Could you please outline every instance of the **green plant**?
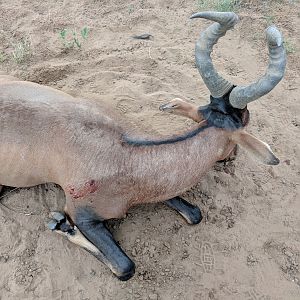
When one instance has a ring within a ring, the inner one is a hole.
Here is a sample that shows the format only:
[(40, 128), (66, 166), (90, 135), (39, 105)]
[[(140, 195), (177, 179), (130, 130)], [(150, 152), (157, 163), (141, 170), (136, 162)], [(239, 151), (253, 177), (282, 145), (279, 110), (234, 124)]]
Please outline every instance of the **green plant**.
[(87, 40), (89, 32), (89, 28), (87, 27), (83, 27), (81, 30), (81, 35), (84, 40)]
[(236, 11), (239, 9), (240, 3), (242, 1), (238, 0), (198, 0), (197, 3), (200, 10), (208, 9), (212, 9), (216, 11), (222, 11), (220, 12), (231, 11)]
[(275, 17), (271, 15), (266, 15), (268, 16), (264, 16), (265, 21), (266, 19), (267, 26), (269, 26), (275, 23), (274, 20), (275, 22)]
[(0, 51), (0, 63), (1, 63), (5, 62), (7, 58), (4, 52)]
[(297, 49), (294, 43), (288, 39), (287, 38), (284, 42), (284, 44), (287, 54), (291, 54), (296, 52), (297, 50)]
[(237, 11), (239, 7), (240, 3), (240, 1), (232, 0), (219, 0), (221, 1), (217, 1), (217, 3), (215, 5), (215, 9), (218, 11), (224, 11), (222, 12), (229, 11)]
[(14, 45), (14, 49), (12, 52), (12, 57), (15, 62), (19, 64), (23, 63), (26, 59), (30, 57), (31, 53), (31, 43), (29, 38), (23, 38), (21, 41)]
[(76, 30), (74, 29), (72, 30), (64, 29), (59, 32), (60, 39), (62, 40), (63, 44), (64, 47), (68, 49), (74, 48), (76, 46), (80, 49), (82, 45), (82, 43), (81, 39), (83, 40), (87, 40), (89, 32), (89, 28), (87, 27), (83, 27), (80, 32), (80, 37), (78, 34)]
[(262, 40), (264, 36), (261, 32), (255, 32), (253, 35), (253, 40), (256, 41)]
[(65, 48), (70, 48), (70, 42), (67, 41), (67, 31), (68, 30), (64, 29), (60, 31), (59, 34), (60, 37), (62, 41)]
[(134, 12), (134, 5), (132, 4), (131, 3), (128, 7), (128, 14), (130, 14)]

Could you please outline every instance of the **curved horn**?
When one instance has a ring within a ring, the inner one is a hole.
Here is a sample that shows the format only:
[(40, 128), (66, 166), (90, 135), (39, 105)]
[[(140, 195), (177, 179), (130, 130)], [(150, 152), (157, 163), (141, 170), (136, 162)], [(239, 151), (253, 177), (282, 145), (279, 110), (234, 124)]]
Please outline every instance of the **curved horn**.
[(217, 42), (219, 38), (225, 35), (227, 30), (231, 29), (239, 21), (238, 17), (235, 13), (231, 12), (202, 12), (194, 14), (189, 18), (203, 18), (218, 22), (211, 25), (205, 30), (201, 33), (195, 48), (196, 64), (200, 74), (204, 82), (210, 91), (211, 95), (214, 97), (221, 97), (231, 90), (230, 89), (234, 86), (218, 74), (213, 65), (210, 55), (213, 47)]
[(266, 32), (267, 40), (269, 51), (269, 64), (266, 73), (257, 81), (249, 85), (245, 86), (240, 86), (233, 89), (230, 95), (229, 100), (232, 106), (236, 107), (241, 109), (245, 107), (248, 103), (257, 99), (268, 93), (280, 82), (284, 75), (286, 63), (286, 53), (283, 44), (283, 39), (281, 34), (274, 25), (267, 28)]

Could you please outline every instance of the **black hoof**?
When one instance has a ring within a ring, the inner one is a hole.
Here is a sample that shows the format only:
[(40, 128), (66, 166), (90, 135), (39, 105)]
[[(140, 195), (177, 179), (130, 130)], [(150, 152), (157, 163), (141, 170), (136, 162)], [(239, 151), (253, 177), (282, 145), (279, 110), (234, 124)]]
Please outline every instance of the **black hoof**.
[(53, 219), (57, 221), (59, 223), (60, 223), (66, 220), (66, 216), (62, 213), (60, 212), (52, 212), (51, 214)]
[(168, 206), (176, 210), (188, 223), (192, 225), (199, 224), (203, 218), (199, 207), (194, 205), (179, 197), (175, 197), (166, 201), (165, 202)]
[(123, 273), (122, 271), (122, 275), (116, 275), (117, 278), (122, 281), (126, 281), (130, 279), (135, 273), (135, 265), (131, 260), (126, 271), (125, 269)]
[(50, 230), (54, 231), (55, 230), (59, 230), (63, 232), (69, 232), (67, 233), (72, 234), (74, 233), (74, 229), (73, 226), (71, 226), (63, 213), (57, 212), (51, 212), (52, 219), (48, 222), (47, 226)]
[(52, 219), (47, 223), (47, 225), (48, 229), (52, 230), (52, 231), (57, 229), (58, 227), (58, 222), (56, 220)]
[(198, 224), (202, 221), (203, 217), (201, 212), (199, 208), (200, 207), (195, 206), (189, 210), (189, 215), (185, 217), (189, 218), (188, 219), (188, 223), (194, 225)]

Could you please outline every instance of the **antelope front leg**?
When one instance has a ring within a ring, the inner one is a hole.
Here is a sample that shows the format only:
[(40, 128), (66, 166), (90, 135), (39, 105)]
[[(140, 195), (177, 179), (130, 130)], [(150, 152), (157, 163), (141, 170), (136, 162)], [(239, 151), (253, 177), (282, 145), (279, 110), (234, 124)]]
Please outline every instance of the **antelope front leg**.
[(64, 215), (60, 213), (52, 213), (53, 219), (48, 224), (49, 228), (67, 237), (72, 242), (84, 248), (107, 266), (117, 278), (123, 281), (130, 279), (135, 274), (135, 266), (131, 259), (127, 256), (114, 239), (112, 235), (106, 227), (103, 220), (101, 220), (91, 209), (81, 208), (77, 210), (76, 219), (76, 226), (71, 226)]
[(191, 204), (185, 200), (177, 196), (173, 198), (166, 201), (165, 202), (166, 205), (172, 208), (178, 212), (189, 224), (193, 225), (198, 224), (200, 223), (202, 219), (202, 215), (200, 210), (199, 207)]

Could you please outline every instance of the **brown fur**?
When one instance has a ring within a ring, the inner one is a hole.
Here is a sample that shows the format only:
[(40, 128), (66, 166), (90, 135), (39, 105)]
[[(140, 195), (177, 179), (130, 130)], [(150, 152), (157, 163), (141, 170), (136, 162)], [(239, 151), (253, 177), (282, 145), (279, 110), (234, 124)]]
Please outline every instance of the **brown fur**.
[(192, 137), (179, 142), (148, 146), (134, 146), (123, 141), (122, 137), (127, 131), (125, 126), (120, 123), (121, 117), (94, 102), (75, 98), (57, 90), (47, 87), (6, 77), (1, 81), (0, 75), (0, 184), (18, 187), (26, 187), (48, 182), (58, 183), (64, 190), (67, 198), (66, 209), (73, 221), (77, 206), (89, 206), (104, 219), (117, 218), (122, 217), (131, 206), (141, 203), (163, 201), (178, 195), (197, 183), (206, 171), (217, 161), (225, 158), (235, 146), (236, 142), (231, 140), (232, 132), (210, 127)]

